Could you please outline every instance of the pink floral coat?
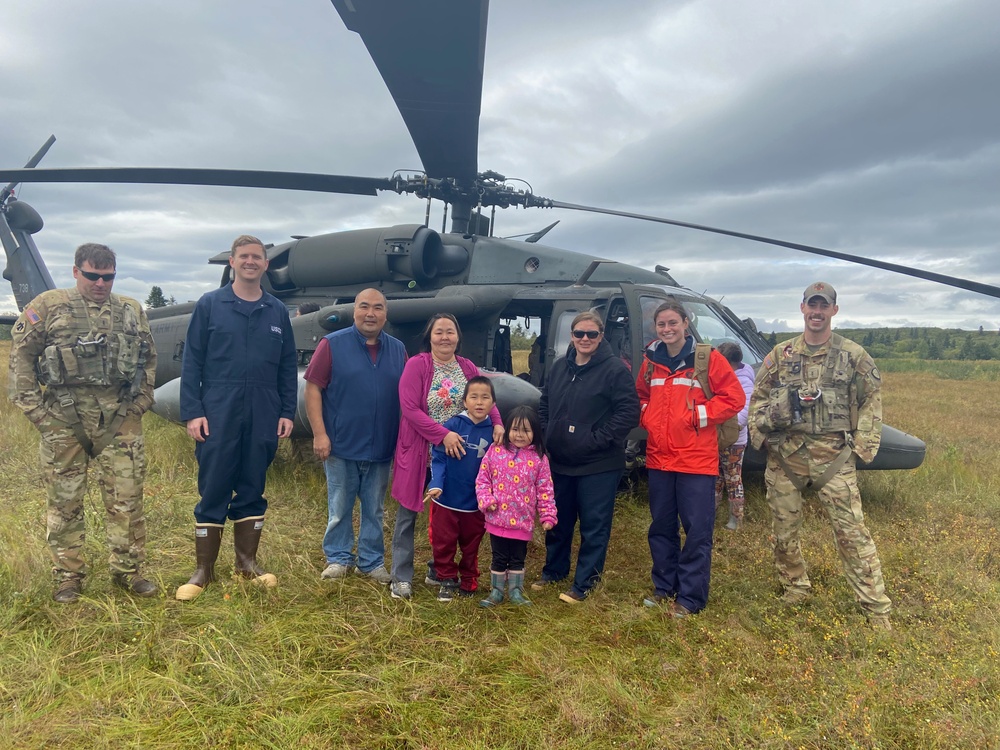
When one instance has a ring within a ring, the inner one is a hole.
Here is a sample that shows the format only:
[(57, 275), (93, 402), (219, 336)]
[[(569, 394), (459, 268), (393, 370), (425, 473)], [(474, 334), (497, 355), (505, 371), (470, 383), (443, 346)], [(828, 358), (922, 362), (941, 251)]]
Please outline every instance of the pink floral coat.
[(482, 461), (476, 484), (476, 491), (479, 508), (484, 512), (487, 532), (496, 536), (530, 541), (536, 512), (541, 523), (557, 524), (557, 513), (548, 458), (539, 455), (532, 445), (522, 449), (493, 444)]

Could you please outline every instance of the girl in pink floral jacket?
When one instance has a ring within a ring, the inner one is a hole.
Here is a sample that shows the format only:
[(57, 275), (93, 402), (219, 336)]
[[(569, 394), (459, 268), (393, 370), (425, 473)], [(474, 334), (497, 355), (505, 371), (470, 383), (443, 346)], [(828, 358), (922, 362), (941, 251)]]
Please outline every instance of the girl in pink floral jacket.
[(502, 445), (492, 444), (482, 461), (476, 484), (478, 506), (483, 512), (492, 547), (491, 591), (488, 597), (479, 603), (487, 608), (503, 602), (506, 587), (511, 603), (530, 606), (530, 601), (524, 596), (523, 589), (527, 545), (532, 536), (536, 512), (546, 532), (558, 522), (549, 462), (544, 450), (540, 423), (536, 412), (527, 406), (513, 408), (506, 419), (507, 427)]

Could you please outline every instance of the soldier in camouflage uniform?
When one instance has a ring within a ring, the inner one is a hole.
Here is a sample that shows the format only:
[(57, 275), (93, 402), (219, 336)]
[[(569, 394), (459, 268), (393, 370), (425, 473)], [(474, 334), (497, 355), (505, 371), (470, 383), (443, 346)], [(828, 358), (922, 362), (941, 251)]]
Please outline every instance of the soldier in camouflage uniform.
[(77, 249), (73, 271), (76, 287), (46, 291), (28, 304), (14, 326), (10, 363), (9, 396), (41, 432), (40, 457), (48, 495), (47, 534), (57, 585), (53, 598), (58, 602), (72, 602), (80, 596), (86, 567), (81, 555), (85, 531), (83, 498), (86, 491), (88, 466), (94, 462), (107, 515), (106, 526), (113, 582), (137, 596), (155, 596), (157, 586), (140, 575), (139, 568), (144, 558), (145, 522), (143, 513), (144, 449), (141, 416), (152, 405), (156, 356), (146, 314), (135, 300), (112, 293), (116, 262), (115, 254), (105, 245), (85, 244)]
[(774, 560), (784, 590), (783, 601), (795, 604), (807, 598), (811, 589), (798, 538), (802, 521), (802, 491), (814, 489), (834, 528), (836, 546), (849, 584), (873, 628), (890, 629), (891, 602), (886, 595), (880, 562), (873, 539), (865, 525), (856, 473), (856, 459), (871, 462), (879, 449), (881, 430), (880, 375), (871, 357), (858, 345), (832, 332), (831, 319), (838, 311), (836, 292), (829, 284), (818, 282), (807, 287), (800, 307), (806, 324), (803, 334), (774, 348), (765, 358), (756, 380), (749, 417), (752, 445), (767, 450), (766, 484), (767, 498), (773, 514)]

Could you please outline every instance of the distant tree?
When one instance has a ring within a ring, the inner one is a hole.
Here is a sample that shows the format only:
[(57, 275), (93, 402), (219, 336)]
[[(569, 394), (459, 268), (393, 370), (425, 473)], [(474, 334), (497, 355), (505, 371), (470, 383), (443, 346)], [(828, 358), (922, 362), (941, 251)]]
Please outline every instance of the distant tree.
[(149, 308), (157, 308), (167, 306), (167, 301), (164, 296), (162, 289), (158, 286), (153, 285), (146, 301), (146, 306)]
[(958, 358), (962, 360), (974, 360), (976, 356), (971, 336), (966, 335), (964, 338), (958, 353)]
[(767, 341), (772, 347), (778, 344), (776, 333), (772, 330), (766, 338)]
[(874, 333), (872, 330), (868, 330), (864, 335), (862, 342), (862, 346), (867, 347), (871, 346), (874, 342)]
[(941, 349), (935, 340), (931, 339), (926, 342), (926, 349), (924, 354), (924, 358), (932, 360), (940, 360), (942, 357)]
[(171, 295), (168, 301), (168, 305), (173, 305), (177, 304), (176, 301), (175, 296)]
[(953, 345), (952, 340), (950, 334), (946, 331), (944, 334), (941, 344), (943, 349), (950, 349)]
[(520, 324), (516, 324), (511, 331), (511, 349), (516, 351), (519, 350), (530, 350), (531, 346), (534, 342), (536, 338), (536, 334), (526, 331)]

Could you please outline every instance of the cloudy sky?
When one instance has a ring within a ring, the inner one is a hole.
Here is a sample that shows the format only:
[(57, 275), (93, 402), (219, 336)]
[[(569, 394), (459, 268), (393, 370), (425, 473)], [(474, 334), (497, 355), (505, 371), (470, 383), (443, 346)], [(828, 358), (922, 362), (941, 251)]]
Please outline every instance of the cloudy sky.
[[(815, 245), (1000, 285), (1000, 44), (1000, 3), (984, 0), (771, 0), (766, 4), (729, 0), (495, 0), (490, 9), (479, 167), (526, 179), (538, 194), (564, 201), (652, 214)], [(58, 139), (43, 166), (169, 166), (265, 169), (381, 176), (420, 165), (404, 126), (359, 37), (345, 29), (329, 0), (170, 0), (88, 0), (5, 0), (0, 35), (0, 166), (20, 167), (52, 132)], [(118, 291), (144, 299), (153, 284), (182, 301), (217, 286), (219, 273), (204, 262), (244, 231), (278, 243), (293, 235), (424, 220), (423, 202), (398, 196), (371, 198), (196, 187), (26, 185), (18, 193), (41, 213), (47, 225), (35, 238), (58, 284), (69, 285), (73, 248), (84, 241), (106, 242), (119, 253)], [(508, 210), (498, 213), (499, 234), (515, 235), (561, 220), (546, 242), (647, 267), (662, 263), (685, 286), (711, 294), (768, 330), (800, 326), (797, 307), (803, 287), (820, 278), (840, 289), (840, 325), (1000, 326), (1000, 300), (868, 268), (682, 229), (573, 212)], [(1, 290), (0, 310), (15, 309), (9, 289)]]

